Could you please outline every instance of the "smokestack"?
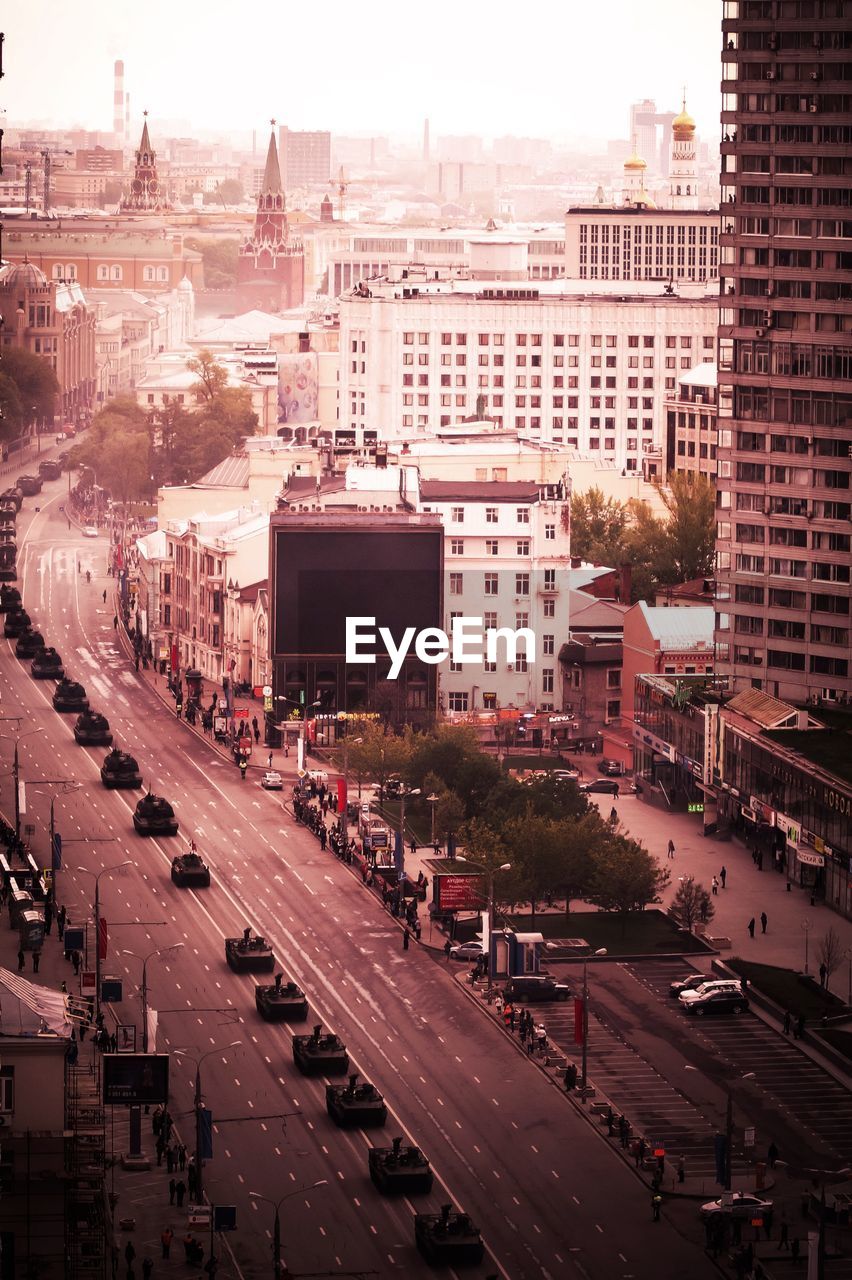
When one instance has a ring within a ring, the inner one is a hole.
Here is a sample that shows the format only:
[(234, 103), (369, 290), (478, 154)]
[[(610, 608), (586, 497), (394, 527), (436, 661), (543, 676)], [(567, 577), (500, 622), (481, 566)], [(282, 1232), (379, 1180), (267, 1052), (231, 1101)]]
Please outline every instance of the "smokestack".
[(114, 66), (114, 96), (113, 131), (118, 141), (122, 140), (124, 134), (125, 120), (124, 81), (124, 64), (122, 60), (116, 60)]
[(427, 117), (424, 122), (423, 143), (423, 160), (428, 162), (430, 157), (430, 134), (429, 121)]

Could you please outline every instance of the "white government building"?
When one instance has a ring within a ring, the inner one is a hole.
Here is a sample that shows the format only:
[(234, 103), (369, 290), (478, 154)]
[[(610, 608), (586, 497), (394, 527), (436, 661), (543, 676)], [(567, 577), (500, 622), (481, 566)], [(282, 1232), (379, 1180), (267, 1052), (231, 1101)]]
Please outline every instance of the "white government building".
[(665, 421), (663, 405), (683, 371), (714, 356), (719, 298), (713, 284), (657, 280), (584, 282), (573, 280), (529, 281), (526, 241), (491, 237), (470, 241), (468, 268), (448, 273), (410, 268), (358, 285), (340, 298), (340, 423), (360, 446), (368, 429), (381, 437), (415, 437), (474, 418), (489, 418), (526, 436), (598, 456), (629, 472), (641, 470), (644, 450), (662, 445)]

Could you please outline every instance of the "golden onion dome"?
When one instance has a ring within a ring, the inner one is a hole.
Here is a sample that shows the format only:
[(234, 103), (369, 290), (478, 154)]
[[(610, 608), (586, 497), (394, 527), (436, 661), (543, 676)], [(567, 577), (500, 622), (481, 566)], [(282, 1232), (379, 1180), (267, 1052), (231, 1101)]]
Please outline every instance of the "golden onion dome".
[(694, 136), (696, 129), (696, 125), (694, 120), (689, 114), (686, 109), (685, 98), (684, 94), (681, 112), (672, 120), (672, 131), (676, 139), (681, 140), (686, 140), (690, 139)]
[(627, 171), (643, 171), (647, 169), (647, 162), (639, 156), (634, 149), (633, 153), (624, 163), (624, 169)]

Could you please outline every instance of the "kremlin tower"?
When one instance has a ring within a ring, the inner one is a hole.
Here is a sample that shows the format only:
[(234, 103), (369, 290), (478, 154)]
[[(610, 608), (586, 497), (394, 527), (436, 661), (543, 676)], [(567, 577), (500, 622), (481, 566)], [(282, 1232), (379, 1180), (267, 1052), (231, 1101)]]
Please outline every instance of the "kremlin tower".
[(146, 110), (141, 141), (137, 150), (134, 175), (129, 192), (123, 196), (120, 205), (121, 211), (134, 212), (160, 212), (170, 210), (172, 207), (159, 183), (156, 166), (156, 154), (151, 146), (148, 130)]
[(669, 171), (669, 208), (676, 210), (689, 211), (698, 209), (698, 180), (696, 134), (696, 125), (692, 117), (687, 113), (684, 94), (681, 113), (672, 120), (672, 138)]
[(263, 180), (257, 203), (257, 210), (253, 234), (239, 248), (237, 268), (237, 294), (240, 307), (246, 310), (255, 309), (273, 313), (300, 306), (304, 299), (304, 256), (302, 243), (290, 235), (281, 178), (273, 121)]

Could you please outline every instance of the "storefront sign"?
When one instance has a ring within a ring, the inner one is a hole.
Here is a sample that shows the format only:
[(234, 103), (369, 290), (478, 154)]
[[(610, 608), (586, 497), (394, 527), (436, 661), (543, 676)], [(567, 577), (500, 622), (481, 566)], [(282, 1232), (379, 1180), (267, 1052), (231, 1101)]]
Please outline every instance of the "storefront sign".
[(797, 848), (801, 834), (799, 823), (781, 814), (776, 814), (776, 826), (781, 830), (785, 837), (788, 846), (792, 848)]
[(434, 899), (437, 906), (443, 910), (477, 910), (482, 908), (486, 899), (484, 877), (480, 875), (436, 874), (433, 878)]
[(639, 726), (634, 726), (633, 736), (635, 741), (659, 755), (670, 761), (675, 761), (675, 750), (672, 746), (652, 734), (647, 732)]
[(825, 864), (825, 860), (823, 855), (809, 850), (801, 849), (797, 849), (797, 859), (800, 864), (822, 868)]
[(750, 798), (750, 807), (756, 814), (760, 820), (770, 825), (774, 825), (775, 821), (775, 812), (771, 807), (752, 795)]

